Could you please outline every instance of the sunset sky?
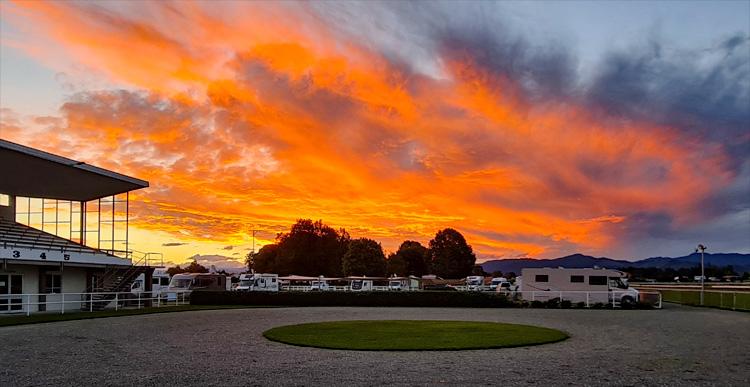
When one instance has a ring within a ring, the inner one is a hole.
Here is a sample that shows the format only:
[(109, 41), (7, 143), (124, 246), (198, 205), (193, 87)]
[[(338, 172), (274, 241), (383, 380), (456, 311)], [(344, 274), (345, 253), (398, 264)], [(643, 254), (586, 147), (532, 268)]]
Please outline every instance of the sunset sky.
[(621, 259), (687, 255), (701, 242), (713, 252), (750, 252), (750, 1), (699, 2), (387, 2), (40, 2), (0, 2), (0, 137), (146, 180), (152, 185), (131, 195), (131, 248), (162, 252), (170, 262), (181, 263), (194, 254), (222, 255), (239, 262), (252, 246), (251, 230), (257, 229), (257, 247), (270, 242), (299, 218), (323, 219), (328, 225), (380, 241), (386, 251), (393, 251), (406, 239), (427, 243), (437, 230), (451, 226), (464, 234), (480, 259), (525, 257), (550, 258), (578, 252)]

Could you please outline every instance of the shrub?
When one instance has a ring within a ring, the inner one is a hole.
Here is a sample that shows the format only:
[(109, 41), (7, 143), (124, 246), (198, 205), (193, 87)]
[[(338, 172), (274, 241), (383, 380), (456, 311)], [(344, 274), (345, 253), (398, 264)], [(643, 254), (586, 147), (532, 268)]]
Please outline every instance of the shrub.
[(516, 307), (521, 306), (502, 295), (492, 293), (470, 292), (445, 292), (431, 291), (407, 292), (262, 292), (197, 291), (191, 293), (191, 305), (245, 305), (268, 306), (354, 306), (405, 307), (475, 307), (479, 308), (500, 307)]
[(569, 300), (564, 300), (560, 303), (560, 307), (564, 309), (568, 309), (572, 307), (572, 302)]
[(533, 308), (541, 308), (545, 306), (545, 303), (541, 301), (537, 300), (535, 300), (531, 302), (530, 306)]
[(575, 307), (578, 308), (585, 308), (586, 306), (585, 302), (579, 302), (575, 304)]
[(604, 304), (600, 302), (597, 302), (590, 307), (593, 309), (602, 309), (604, 308)]

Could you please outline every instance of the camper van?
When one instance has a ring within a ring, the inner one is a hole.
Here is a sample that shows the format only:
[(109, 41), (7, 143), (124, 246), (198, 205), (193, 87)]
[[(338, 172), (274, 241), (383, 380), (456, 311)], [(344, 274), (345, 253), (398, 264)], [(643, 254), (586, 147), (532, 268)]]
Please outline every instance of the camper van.
[(479, 291), (483, 290), (484, 286), (484, 277), (482, 276), (469, 276), (466, 278), (466, 282), (467, 290), (470, 291)]
[(277, 274), (247, 273), (249, 274), (241, 274), (239, 278), (240, 280), (239, 284), (233, 289), (237, 291), (271, 291), (275, 292), (279, 291), (279, 282)]
[(499, 286), (500, 287), (506, 287), (507, 289), (507, 286), (500, 286), (503, 284), (509, 284), (508, 280), (504, 277), (496, 277), (492, 279), (489, 287), (490, 291), (497, 291)]
[(149, 297), (154, 296), (166, 290), (170, 282), (170, 275), (163, 269), (155, 269), (152, 275), (152, 283), (151, 294), (144, 295), (142, 293), (146, 291), (145, 280), (145, 274), (140, 274), (133, 283), (131, 287), (131, 292), (134, 296)]
[(531, 301), (537, 300), (545, 301), (557, 298), (574, 302), (584, 302), (588, 304), (599, 303), (612, 303), (624, 306), (631, 306), (639, 300), (639, 292), (628, 285), (625, 273), (616, 270), (593, 268), (572, 269), (562, 268), (524, 268), (522, 272), (521, 292), (524, 299)]
[[(174, 275), (171, 280), (169, 286), (166, 290), (167, 301), (175, 301), (179, 299), (183, 301), (183, 296), (186, 296), (194, 290), (230, 290), (231, 286), (231, 278), (221, 274), (199, 273), (184, 273)], [(185, 294), (177, 296), (181, 293)]]
[(318, 279), (320, 280), (316, 280), (310, 281), (310, 290), (313, 291), (327, 291), (331, 290), (331, 288), (327, 281), (322, 279)]
[(350, 282), (350, 290), (353, 291), (372, 291), (373, 289), (373, 281), (370, 279), (351, 279)]

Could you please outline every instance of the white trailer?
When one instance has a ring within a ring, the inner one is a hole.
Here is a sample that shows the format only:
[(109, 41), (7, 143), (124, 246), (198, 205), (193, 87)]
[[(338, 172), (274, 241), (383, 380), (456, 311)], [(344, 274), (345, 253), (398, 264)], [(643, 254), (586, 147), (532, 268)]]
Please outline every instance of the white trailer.
[(524, 268), (522, 272), (521, 291), (523, 299), (529, 301), (546, 301), (554, 299), (567, 300), (573, 302), (583, 302), (589, 305), (596, 303), (611, 304), (625, 306), (631, 306), (640, 299), (638, 290), (629, 287), (625, 273), (617, 270), (593, 268), (572, 269), (562, 268)]
[(279, 291), (279, 280), (277, 274), (259, 273), (240, 274), (240, 281), (237, 287), (234, 288), (235, 291), (268, 291), (275, 292)]

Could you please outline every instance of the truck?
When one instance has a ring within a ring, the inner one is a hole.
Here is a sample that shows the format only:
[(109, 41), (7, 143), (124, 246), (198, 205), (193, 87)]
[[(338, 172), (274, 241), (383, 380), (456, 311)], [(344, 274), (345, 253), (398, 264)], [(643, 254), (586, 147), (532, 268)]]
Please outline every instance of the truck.
[(480, 291), (484, 289), (484, 277), (482, 276), (470, 276), (466, 277), (466, 286), (468, 291)]
[(195, 290), (231, 290), (231, 278), (222, 274), (202, 273), (182, 273), (174, 275), (171, 279), (170, 283), (165, 292), (167, 301), (181, 301), (186, 300), (190, 293)]
[(522, 268), (522, 279), (520, 289), (523, 299), (529, 301), (546, 301), (556, 299), (574, 302), (583, 302), (588, 305), (598, 303), (618, 305), (622, 307), (630, 307), (639, 301), (639, 291), (629, 286), (625, 273), (617, 270), (594, 268), (580, 268), (576, 269), (559, 267), (561, 268)]
[(245, 274), (241, 274), (239, 278), (240, 280), (238, 285), (233, 289), (236, 291), (268, 291), (275, 292), (279, 291), (279, 280), (277, 274), (259, 273), (247, 273)]

